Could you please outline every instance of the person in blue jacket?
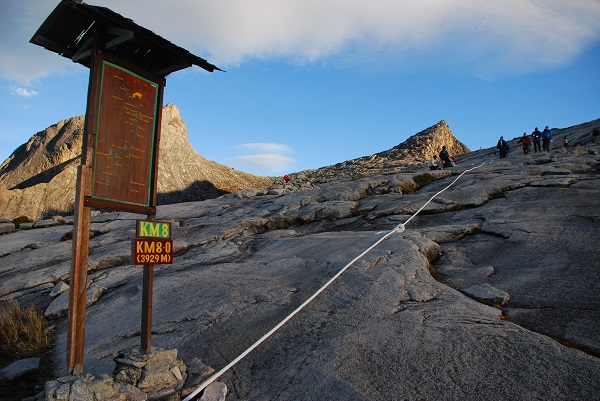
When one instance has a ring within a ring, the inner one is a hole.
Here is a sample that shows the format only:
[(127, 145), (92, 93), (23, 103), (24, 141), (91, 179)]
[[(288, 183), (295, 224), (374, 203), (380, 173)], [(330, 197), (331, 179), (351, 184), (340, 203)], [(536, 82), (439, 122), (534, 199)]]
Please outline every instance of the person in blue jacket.
[(542, 141), (542, 145), (543, 151), (551, 152), (550, 151), (550, 144), (552, 140), (552, 134), (550, 129), (546, 126), (541, 135)]

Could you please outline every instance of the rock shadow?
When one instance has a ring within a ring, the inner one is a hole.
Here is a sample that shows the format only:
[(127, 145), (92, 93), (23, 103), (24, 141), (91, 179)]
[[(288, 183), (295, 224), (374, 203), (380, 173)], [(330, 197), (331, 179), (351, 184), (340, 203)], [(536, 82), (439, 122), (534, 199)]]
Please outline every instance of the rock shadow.
[(213, 184), (206, 180), (197, 180), (191, 184), (185, 189), (167, 192), (160, 192), (157, 196), (157, 205), (163, 205), (187, 202), (201, 201), (216, 198), (230, 192), (218, 188)]
[(81, 156), (68, 160), (41, 172), (33, 176), (10, 188), (10, 190), (19, 189), (25, 189), (43, 183), (48, 183), (62, 172), (71, 165), (75, 161)]

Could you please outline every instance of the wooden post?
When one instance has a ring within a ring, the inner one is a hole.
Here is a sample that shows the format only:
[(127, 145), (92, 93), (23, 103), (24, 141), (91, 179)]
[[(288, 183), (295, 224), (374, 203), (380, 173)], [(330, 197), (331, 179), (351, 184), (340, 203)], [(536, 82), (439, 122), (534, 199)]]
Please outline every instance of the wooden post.
[(101, 72), (99, 68), (102, 58), (100, 47), (102, 39), (102, 31), (100, 26), (96, 26), (94, 33), (94, 48), (90, 70), (87, 105), (82, 146), (81, 163), (78, 168), (74, 212), (70, 282), (66, 360), (69, 374), (74, 375), (83, 373), (87, 287), (87, 276), (89, 253), (89, 242), (91, 215), (91, 208), (84, 206), (85, 199), (91, 192), (91, 182), (90, 178), (92, 157), (97, 117), (98, 93), (101, 83)]
[[(143, 265), (143, 282), (142, 305), (141, 338), (141, 352), (146, 353), (151, 353), (152, 309), (153, 287), (153, 273), (154, 265)], [(151, 204), (154, 208), (157, 203), (157, 186), (158, 166), (160, 143), (161, 126), (162, 118), (162, 106), (165, 83), (164, 79), (159, 83), (157, 104), (161, 106), (156, 114), (155, 125), (156, 139), (153, 150), (155, 157), (155, 161), (151, 179), (152, 185), (150, 196), (151, 196)], [(155, 220), (155, 215), (147, 215), (147, 220)]]
[[(154, 264), (143, 265), (143, 281), (142, 304), (141, 338), (141, 352), (146, 354), (151, 352), (151, 342), (152, 320), (152, 309), (153, 287), (153, 272)], [(154, 220), (155, 216), (148, 215), (146, 220)]]
[(151, 347), (152, 316), (153, 279), (153, 271), (154, 265), (143, 265), (143, 282), (142, 305), (141, 343), (141, 353), (150, 353), (152, 348)]
[(79, 165), (77, 179), (78, 186), (75, 201), (72, 246), (72, 259), (71, 264), (67, 344), (67, 363), (70, 375), (83, 374), (86, 305), (87, 291), (87, 273), (89, 250), (89, 239), (91, 212), (90, 208), (84, 207), (83, 202), (86, 184), (88, 180), (88, 171), (86, 165)]

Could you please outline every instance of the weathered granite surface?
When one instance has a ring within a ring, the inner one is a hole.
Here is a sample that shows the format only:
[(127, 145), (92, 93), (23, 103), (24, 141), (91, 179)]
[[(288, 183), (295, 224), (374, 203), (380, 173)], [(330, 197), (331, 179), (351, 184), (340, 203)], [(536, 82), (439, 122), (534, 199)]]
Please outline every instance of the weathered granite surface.
[[(514, 145), (508, 159), (497, 160), (489, 149), (463, 155), (454, 169), (430, 172), (425, 166), (411, 167), (397, 173), (366, 175), (357, 180), (343, 175), (294, 177), (296, 183), (281, 184), (280, 195), (261, 191), (159, 207), (158, 219), (174, 221), (175, 264), (155, 267), (152, 345), (166, 349), (177, 349), (183, 362), (195, 360), (219, 370), (290, 313), (350, 261), (425, 204), (430, 197), (456, 179), (463, 170), (487, 163), (461, 177), (456, 184), (426, 206), (419, 216), (406, 225), (406, 231), (392, 235), (355, 264), (299, 314), (220, 379), (228, 387), (227, 400), (316, 399), (341, 400), (461, 400), (595, 399), (600, 392), (600, 317), (600, 249), (597, 245), (600, 225), (600, 149), (589, 145), (585, 152), (522, 155)], [(94, 224), (109, 227), (91, 238), (89, 285), (105, 289), (87, 311), (85, 371), (95, 374), (110, 372), (113, 351), (139, 345), (142, 270), (129, 262), (136, 215), (113, 213), (96, 216)], [(1, 236), (0, 297), (49, 305), (50, 293), (57, 282), (68, 280), (71, 241), (60, 241), (57, 230), (69, 225), (26, 231), (36, 237), (27, 242), (22, 230)], [(53, 349), (57, 377), (65, 373), (66, 318), (55, 318), (57, 337)], [(464, 294), (472, 286), (497, 289), (511, 298), (503, 305), (489, 306)], [(571, 134), (586, 138), (577, 127)], [(28, 247), (26, 243), (41, 243), (41, 247)]]

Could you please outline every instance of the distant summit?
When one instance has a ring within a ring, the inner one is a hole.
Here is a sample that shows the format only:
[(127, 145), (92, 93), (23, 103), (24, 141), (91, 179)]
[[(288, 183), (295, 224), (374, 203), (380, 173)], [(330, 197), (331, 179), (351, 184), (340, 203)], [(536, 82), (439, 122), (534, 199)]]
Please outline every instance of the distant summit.
[[(84, 117), (80, 116), (64, 120), (35, 134), (29, 141), (15, 150), (7, 160), (0, 165), (0, 218), (12, 218), (22, 215), (35, 219), (51, 214), (67, 214), (71, 212), (74, 201), (76, 178), (76, 169), (80, 162), (84, 122)], [(207, 159), (198, 154), (189, 143), (187, 129), (176, 106), (168, 104), (163, 108), (158, 173), (158, 204), (165, 204), (208, 199), (247, 188), (263, 189), (271, 184), (273, 178), (257, 176), (239, 171)]]
[(84, 121), (84, 117), (80, 116), (61, 121), (32, 136), (29, 141), (16, 149), (0, 166), (0, 190), (11, 189), (25, 189), (43, 183), (49, 183), (54, 177), (70, 167), (74, 160), (81, 155)]
[(310, 179), (321, 181), (345, 177), (354, 179), (377, 174), (390, 174), (398, 172), (407, 167), (424, 164), (434, 155), (438, 155), (444, 145), (452, 156), (460, 155), (470, 152), (469, 148), (455, 138), (446, 122), (442, 120), (436, 124), (410, 137), (405, 141), (389, 150), (351, 160), (314, 170), (308, 170), (302, 173)]
[(456, 139), (445, 121), (441, 120), (437, 124), (422, 131), (412, 136), (401, 144), (396, 146), (389, 151), (376, 154), (384, 158), (399, 160), (404, 160), (405, 163), (418, 164), (428, 161), (431, 156), (439, 154), (444, 145), (451, 155), (461, 155), (470, 152), (469, 148)]

